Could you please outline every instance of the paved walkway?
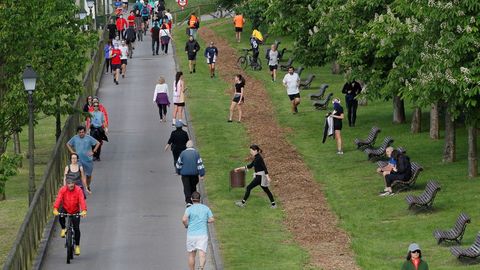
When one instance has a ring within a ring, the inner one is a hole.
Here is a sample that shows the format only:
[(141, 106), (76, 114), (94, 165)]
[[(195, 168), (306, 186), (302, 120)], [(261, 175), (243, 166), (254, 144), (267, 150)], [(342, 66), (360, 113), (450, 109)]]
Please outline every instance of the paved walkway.
[[(152, 101), (154, 86), (159, 76), (164, 74), (171, 91), (175, 73), (175, 66), (172, 54), (155, 56), (151, 56), (151, 38), (147, 35), (142, 42), (137, 42), (133, 59), (128, 60), (127, 75), (125, 79), (120, 78), (119, 85), (114, 85), (111, 75), (104, 75), (100, 85), (99, 99), (106, 107), (109, 113), (110, 125), (109, 142), (105, 143), (102, 152), (102, 161), (95, 164), (92, 194), (88, 199), (88, 217), (81, 222), (82, 237), (81, 241), (82, 255), (73, 260), (71, 269), (163, 269), (168, 270), (187, 269), (187, 254), (185, 248), (186, 231), (180, 221), (185, 209), (182, 187), (180, 177), (174, 174), (173, 159), (170, 151), (164, 153), (163, 148), (172, 130), (171, 120), (164, 123), (159, 122), (158, 110)], [(65, 269), (66, 255), (64, 240), (59, 237), (60, 228), (57, 223), (43, 265), (43, 270)], [(210, 257), (206, 269), (212, 269)]]

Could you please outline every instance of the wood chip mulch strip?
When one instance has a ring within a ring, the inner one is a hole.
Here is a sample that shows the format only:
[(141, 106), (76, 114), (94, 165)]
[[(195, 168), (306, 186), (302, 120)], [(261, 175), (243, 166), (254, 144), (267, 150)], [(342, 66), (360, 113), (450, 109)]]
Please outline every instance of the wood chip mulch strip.
[[(293, 234), (295, 241), (308, 251), (310, 255), (310, 264), (321, 269), (360, 269), (355, 262), (354, 255), (350, 247), (350, 239), (347, 233), (338, 226), (337, 218), (330, 209), (323, 193), (321, 185), (317, 182), (294, 146), (287, 142), (285, 137), (289, 131), (280, 127), (276, 119), (272, 103), (262, 82), (249, 76), (235, 65), (238, 57), (236, 50), (230, 47), (227, 41), (222, 38), (206, 25), (198, 30), (201, 38), (207, 42), (214, 41), (219, 51), (219, 57), (217, 62), (216, 71), (223, 80), (232, 84), (235, 74), (241, 74), (246, 78), (245, 95), (245, 102), (243, 106), (244, 115), (242, 119), (252, 143), (258, 144), (264, 151), (264, 155), (272, 180), (272, 192), (281, 205), (285, 212), (285, 225)], [(232, 95), (232, 86), (225, 90), (227, 95)], [(278, 76), (276, 81), (280, 81), (283, 77)], [(268, 73), (265, 69), (259, 72)], [(282, 85), (280, 91), (285, 91)], [(290, 110), (289, 106), (284, 110)], [(263, 56), (262, 51), (259, 57)], [(232, 26), (232, 36), (234, 34)], [(285, 92), (285, 98), (288, 98)]]

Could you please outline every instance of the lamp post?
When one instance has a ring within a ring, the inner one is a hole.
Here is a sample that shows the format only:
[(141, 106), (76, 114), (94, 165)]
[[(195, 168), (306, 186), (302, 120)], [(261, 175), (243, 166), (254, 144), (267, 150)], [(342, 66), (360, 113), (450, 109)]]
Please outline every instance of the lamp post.
[(33, 108), (34, 110), (33, 97), (33, 92), (35, 91), (37, 75), (30, 65), (27, 65), (26, 69), (24, 70), (22, 79), (24, 84), (25, 90), (28, 94), (29, 119), (29, 130), (28, 134), (29, 140), (29, 148), (28, 152), (29, 158), (29, 205), (32, 203), (35, 192), (35, 183), (34, 160), (34, 126), (33, 128), (34, 119)]
[(89, 9), (90, 15), (94, 22), (93, 25), (93, 29), (96, 29), (96, 13), (94, 18), (94, 15), (93, 17), (92, 10), (95, 6), (95, 1), (93, 0), (87, 0), (86, 3), (87, 1), (87, 6)]
[[(78, 14), (78, 16), (80, 20), (84, 20), (85, 19), (87, 15), (87, 11), (83, 8), (81, 8)], [(86, 25), (83, 25), (80, 27), (82, 31), (85, 31), (86, 27)]]

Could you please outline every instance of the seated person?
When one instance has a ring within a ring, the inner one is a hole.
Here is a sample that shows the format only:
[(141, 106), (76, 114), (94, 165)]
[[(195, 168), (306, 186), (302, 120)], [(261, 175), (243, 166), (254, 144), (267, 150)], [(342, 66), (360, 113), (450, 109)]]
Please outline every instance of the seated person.
[(396, 164), (395, 158), (394, 160), (392, 157), (392, 153), (394, 149), (393, 147), (387, 147), (385, 151), (386, 156), (389, 158), (388, 164), (386, 166), (377, 168), (377, 173), (379, 173), (383, 175), (384, 176), (388, 174), (392, 171)]
[(394, 194), (391, 186), (394, 181), (408, 181), (411, 177), (411, 165), (409, 157), (402, 153), (396, 150), (393, 150), (391, 155), (396, 162), (396, 164), (390, 172), (390, 173), (384, 176), (385, 182), (385, 187), (384, 191), (379, 196), (388, 196)]

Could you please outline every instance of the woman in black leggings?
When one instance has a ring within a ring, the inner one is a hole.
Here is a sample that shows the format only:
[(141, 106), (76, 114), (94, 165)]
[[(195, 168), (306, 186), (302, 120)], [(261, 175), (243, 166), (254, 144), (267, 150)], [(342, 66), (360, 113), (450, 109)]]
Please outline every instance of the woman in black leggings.
[(254, 144), (250, 146), (250, 153), (253, 157), (253, 161), (249, 164), (243, 167), (236, 168), (235, 171), (251, 169), (253, 167), (255, 172), (254, 177), (251, 183), (246, 187), (246, 191), (244, 197), (242, 201), (237, 201), (235, 204), (240, 207), (245, 207), (247, 199), (250, 195), (251, 190), (257, 186), (260, 185), (263, 190), (267, 195), (271, 203), (271, 208), (276, 208), (276, 204), (273, 196), (271, 192), (268, 187), (271, 181), (265, 164), (263, 159), (261, 155), (262, 151), (257, 145)]

